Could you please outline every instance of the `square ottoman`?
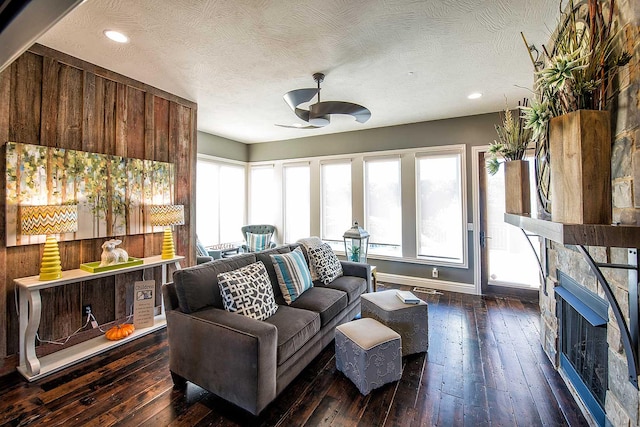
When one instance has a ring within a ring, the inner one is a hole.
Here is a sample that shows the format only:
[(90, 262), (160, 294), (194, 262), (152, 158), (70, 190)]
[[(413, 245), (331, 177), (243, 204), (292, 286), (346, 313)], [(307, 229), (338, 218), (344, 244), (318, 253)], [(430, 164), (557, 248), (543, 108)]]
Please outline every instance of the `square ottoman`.
[(402, 372), (401, 338), (399, 334), (375, 320), (370, 318), (363, 318), (346, 323), (336, 327), (335, 343), (336, 363), (336, 368), (352, 381), (363, 395), (367, 395), (370, 391), (383, 385), (401, 379)]
[(363, 318), (372, 318), (377, 320), (400, 334), (402, 338), (402, 356), (416, 353), (428, 351), (428, 306), (426, 302), (420, 300), (419, 304), (407, 304), (402, 302), (396, 295), (396, 290), (388, 290), (386, 291), (362, 294), (361, 299), (361, 312)]

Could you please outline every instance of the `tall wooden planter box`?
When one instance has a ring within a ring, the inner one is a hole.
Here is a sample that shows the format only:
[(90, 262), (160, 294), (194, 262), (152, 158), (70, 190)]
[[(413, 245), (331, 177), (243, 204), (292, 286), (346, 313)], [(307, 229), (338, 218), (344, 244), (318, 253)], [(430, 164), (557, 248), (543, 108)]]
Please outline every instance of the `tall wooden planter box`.
[(530, 194), (529, 167), (529, 162), (524, 160), (505, 161), (505, 213), (524, 215), (530, 215), (531, 211)]
[(580, 110), (554, 118), (550, 121), (549, 141), (551, 176), (550, 191), (552, 220), (556, 222), (576, 224), (610, 224), (612, 219), (611, 198), (611, 136), (609, 111)]

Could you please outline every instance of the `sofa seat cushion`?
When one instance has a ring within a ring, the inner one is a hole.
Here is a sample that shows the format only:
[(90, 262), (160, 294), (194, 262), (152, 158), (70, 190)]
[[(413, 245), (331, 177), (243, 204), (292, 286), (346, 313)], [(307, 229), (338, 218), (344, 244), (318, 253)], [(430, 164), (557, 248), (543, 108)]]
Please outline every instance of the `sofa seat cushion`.
[(364, 292), (366, 292), (367, 286), (367, 282), (364, 278), (352, 276), (341, 276), (336, 279), (327, 285), (323, 285), (322, 283), (317, 283), (314, 285), (320, 288), (326, 287), (339, 290), (347, 293), (348, 297), (348, 304), (350, 304), (357, 299)]
[(277, 352), (277, 366), (281, 365), (308, 342), (313, 337), (319, 332), (321, 323), (319, 313), (284, 305), (279, 307), (276, 313), (264, 321), (276, 326), (278, 338), (277, 343), (278, 347)]
[(322, 328), (326, 325), (338, 314), (348, 306), (348, 297), (346, 293), (335, 289), (320, 287), (313, 287), (307, 291), (291, 304), (292, 307), (299, 308), (316, 312), (320, 314), (321, 324)]

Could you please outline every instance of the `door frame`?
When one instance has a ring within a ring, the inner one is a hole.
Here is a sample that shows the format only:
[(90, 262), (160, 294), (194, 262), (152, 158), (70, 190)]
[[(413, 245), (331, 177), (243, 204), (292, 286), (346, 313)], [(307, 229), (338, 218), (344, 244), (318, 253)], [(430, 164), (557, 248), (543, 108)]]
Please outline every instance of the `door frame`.
[(473, 233), (474, 279), (475, 295), (482, 295), (482, 249), (480, 243), (480, 233), (482, 229), (480, 210), (480, 154), (488, 151), (490, 145), (484, 145), (480, 146), (471, 146), (472, 183), (473, 225)]

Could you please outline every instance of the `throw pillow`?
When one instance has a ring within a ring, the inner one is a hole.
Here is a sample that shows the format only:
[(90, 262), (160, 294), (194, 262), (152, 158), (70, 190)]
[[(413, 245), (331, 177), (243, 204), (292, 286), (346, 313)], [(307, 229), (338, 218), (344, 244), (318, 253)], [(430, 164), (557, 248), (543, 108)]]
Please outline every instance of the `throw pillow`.
[(198, 238), (196, 238), (196, 252), (197, 256), (209, 256), (209, 254), (208, 252), (202, 243), (200, 242)]
[(271, 241), (272, 234), (270, 233), (263, 234), (247, 233), (247, 247), (249, 252), (257, 252), (262, 251), (268, 249)]
[(274, 296), (270, 281), (265, 266), (262, 262), (255, 262), (239, 269), (218, 274), (218, 282), (223, 302), (224, 308), (228, 311), (237, 313), (258, 320), (265, 320), (276, 312), (278, 308)]
[[(315, 236), (303, 238), (297, 240), (297, 243), (300, 243), (302, 245), (304, 253), (306, 253), (308, 259), (308, 257), (310, 248), (317, 247), (323, 243), (320, 238)], [(313, 281), (319, 280), (319, 276), (313, 264), (314, 263), (309, 262), (309, 268), (312, 280)]]
[(305, 291), (311, 288), (313, 285), (308, 267), (303, 253), (299, 247), (287, 254), (279, 254), (270, 256), (275, 269), (279, 285), (286, 303), (290, 304), (294, 301)]
[(309, 249), (308, 252), (311, 263), (313, 264), (319, 276), (319, 280), (325, 285), (330, 283), (337, 278), (343, 275), (342, 265), (328, 243), (323, 243), (322, 245)]

